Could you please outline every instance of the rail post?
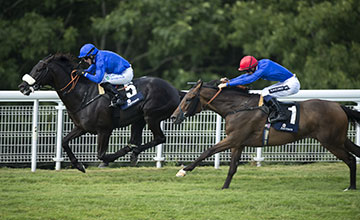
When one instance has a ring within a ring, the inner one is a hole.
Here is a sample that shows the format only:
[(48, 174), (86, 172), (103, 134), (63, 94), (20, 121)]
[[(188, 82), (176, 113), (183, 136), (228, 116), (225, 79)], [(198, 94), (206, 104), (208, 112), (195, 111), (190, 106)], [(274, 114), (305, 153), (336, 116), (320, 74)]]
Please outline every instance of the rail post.
[[(216, 132), (215, 141), (216, 143), (220, 142), (221, 138), (221, 125), (222, 119), (220, 115), (218, 114), (216, 114)], [(220, 153), (216, 153), (215, 156), (214, 167), (215, 169), (219, 169), (220, 167)]]
[(35, 98), (33, 106), (32, 125), (32, 138), (31, 163), (31, 171), (34, 172), (36, 171), (37, 161), (37, 150), (38, 132), (38, 118), (39, 100)]
[(257, 167), (260, 167), (261, 166), (261, 162), (264, 161), (264, 157), (262, 157), (262, 149), (261, 147), (257, 147), (256, 149), (257, 153), (255, 158), (253, 158), (256, 163)]
[(55, 170), (60, 170), (61, 168), (61, 162), (65, 159), (63, 158), (62, 157), (62, 145), (63, 127), (63, 111), (65, 108), (65, 107), (62, 102), (58, 102), (58, 105), (54, 108), (58, 110), (57, 115), (57, 131), (56, 150), (56, 157), (52, 159), (55, 161)]
[[(158, 144), (156, 147), (156, 157), (154, 159), (156, 162), (156, 168), (161, 168), (162, 166), (162, 161), (166, 160), (165, 159), (163, 156), (162, 158), (163, 144)], [(160, 126), (162, 131), (163, 129), (164, 131), (164, 121), (161, 121)]]

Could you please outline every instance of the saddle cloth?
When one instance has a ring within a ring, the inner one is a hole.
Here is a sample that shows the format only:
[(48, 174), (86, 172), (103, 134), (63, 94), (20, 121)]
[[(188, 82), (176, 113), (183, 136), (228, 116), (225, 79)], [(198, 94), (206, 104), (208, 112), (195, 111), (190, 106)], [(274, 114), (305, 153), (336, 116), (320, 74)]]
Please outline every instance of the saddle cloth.
[(144, 99), (144, 97), (142, 93), (140, 91), (138, 92), (136, 87), (134, 83), (132, 82), (129, 83), (124, 85), (119, 91), (121, 93), (125, 92), (126, 94), (127, 100), (125, 104), (119, 107), (123, 110), (126, 110), (140, 101)]
[(284, 109), (289, 112), (290, 117), (285, 121), (283, 122), (276, 122), (272, 124), (273, 128), (277, 129), (275, 130), (290, 132), (297, 132), (298, 130), (300, 113), (299, 108), (299, 104), (294, 102), (285, 103), (281, 102), (280, 103)]
[[(142, 93), (137, 91), (136, 87), (132, 82), (129, 83), (121, 86), (116, 87), (120, 94), (121, 93), (126, 93), (127, 100), (126, 104), (122, 105), (120, 108), (123, 110), (125, 110), (129, 108), (138, 102), (144, 99), (144, 97)], [(105, 94), (104, 88), (99, 84), (98, 85), (98, 91), (99, 95), (101, 95)]]
[(279, 131), (290, 132), (297, 132), (299, 127), (300, 114), (300, 110), (299, 105), (297, 102), (280, 102), (280, 103), (285, 110), (289, 112), (290, 117), (285, 121), (276, 122), (272, 124), (267, 121), (264, 128), (263, 133), (263, 139), (262, 141), (264, 147), (268, 144), (269, 135), (269, 131), (271, 126), (275, 129)]

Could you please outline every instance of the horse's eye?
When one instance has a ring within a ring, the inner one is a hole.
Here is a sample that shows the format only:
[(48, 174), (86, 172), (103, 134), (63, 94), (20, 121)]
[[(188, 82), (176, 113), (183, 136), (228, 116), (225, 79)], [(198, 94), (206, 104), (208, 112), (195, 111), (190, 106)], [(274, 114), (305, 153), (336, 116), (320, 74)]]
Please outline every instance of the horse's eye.
[(191, 102), (193, 98), (187, 98), (186, 101), (187, 103)]
[(43, 71), (44, 67), (40, 67), (42, 68), (38, 68), (37, 71), (38, 72), (39, 72)]

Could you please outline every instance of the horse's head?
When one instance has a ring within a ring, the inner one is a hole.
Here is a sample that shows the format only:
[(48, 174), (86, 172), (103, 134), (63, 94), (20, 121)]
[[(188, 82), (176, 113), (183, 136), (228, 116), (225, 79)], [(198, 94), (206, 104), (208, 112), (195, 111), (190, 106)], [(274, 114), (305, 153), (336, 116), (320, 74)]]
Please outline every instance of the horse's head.
[(49, 55), (43, 59), (38, 62), (33, 68), (29, 74), (25, 74), (22, 78), (23, 82), (18, 86), (20, 90), (24, 95), (28, 95), (36, 90), (40, 89), (40, 87), (48, 83), (49, 81), (49, 69), (48, 64), (54, 57), (53, 55)]
[(183, 98), (178, 107), (174, 112), (171, 117), (171, 118), (175, 124), (179, 124), (183, 121), (184, 121), (186, 117), (192, 116), (201, 111), (202, 109), (200, 101), (200, 96), (199, 98), (201, 88), (202, 88), (203, 83), (200, 79), (195, 86), (191, 89), (189, 91)]

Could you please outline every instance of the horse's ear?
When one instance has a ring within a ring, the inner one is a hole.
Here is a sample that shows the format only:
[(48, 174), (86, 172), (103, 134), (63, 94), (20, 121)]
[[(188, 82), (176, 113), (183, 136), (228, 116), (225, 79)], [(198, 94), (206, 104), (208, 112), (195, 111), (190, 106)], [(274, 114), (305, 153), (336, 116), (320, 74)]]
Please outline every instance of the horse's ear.
[(203, 82), (200, 78), (197, 82), (196, 86), (194, 87), (198, 88), (201, 88), (203, 84)]
[(55, 57), (55, 55), (50, 54), (49, 57), (49, 61), (53, 60)]
[(53, 59), (54, 57), (54, 55), (50, 54), (44, 58), (43, 61), (45, 61), (47, 63)]

